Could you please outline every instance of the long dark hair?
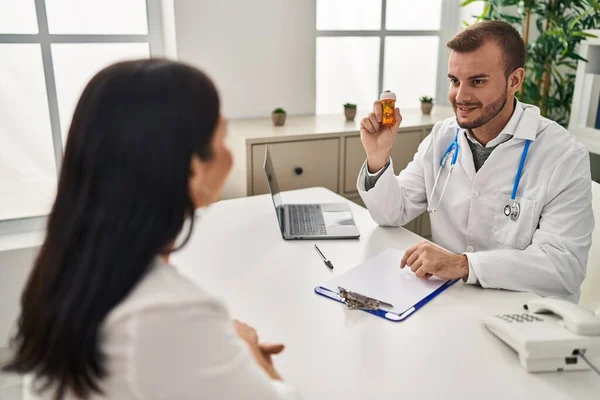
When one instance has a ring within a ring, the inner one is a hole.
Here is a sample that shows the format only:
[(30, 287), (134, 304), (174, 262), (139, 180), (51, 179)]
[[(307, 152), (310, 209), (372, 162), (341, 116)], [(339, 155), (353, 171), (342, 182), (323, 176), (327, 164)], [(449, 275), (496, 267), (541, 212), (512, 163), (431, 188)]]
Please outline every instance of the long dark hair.
[(165, 252), (181, 231), (186, 217), (194, 213), (188, 189), (191, 159), (194, 154), (205, 160), (210, 159), (212, 138), (219, 119), (219, 97), (214, 85), (206, 75), (192, 67), (172, 61), (154, 59), (123, 62), (108, 67), (98, 73), (87, 85), (77, 105), (70, 128), (55, 202), (48, 221), (47, 235), (21, 298), (21, 313), (15, 338), (16, 354), (5, 370), (19, 373), (33, 373), (42, 390), (52, 388), (57, 398), (61, 398), (68, 392), (84, 398), (92, 392), (102, 393), (100, 383), (107, 373), (100, 345), (101, 325), (109, 312), (124, 299), (145, 274), (154, 257)]

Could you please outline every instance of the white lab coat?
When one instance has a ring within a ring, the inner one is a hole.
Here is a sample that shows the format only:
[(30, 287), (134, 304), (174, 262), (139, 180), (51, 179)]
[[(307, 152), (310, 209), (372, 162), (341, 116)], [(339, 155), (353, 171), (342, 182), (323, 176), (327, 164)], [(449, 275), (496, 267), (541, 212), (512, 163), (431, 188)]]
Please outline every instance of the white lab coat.
[[(467, 283), (479, 283), (482, 287), (534, 292), (543, 296), (558, 296), (577, 302), (580, 294), (580, 286), (584, 278), (594, 222), (591, 200), (591, 181), (589, 155), (585, 147), (573, 135), (556, 123), (540, 116), (538, 108), (516, 101), (517, 110), (502, 132), (514, 135), (511, 139), (499, 145), (476, 174), (471, 151), (463, 130), (459, 135), (459, 156), (438, 212), (431, 214), (432, 241), (453, 252), (467, 255), (470, 270)], [(394, 175), (392, 164), (388, 167), (369, 191), (365, 191), (365, 168), (361, 170), (357, 184), (360, 195), (374, 220), (381, 226), (402, 226), (426, 211), (428, 204), (436, 205), (448, 171), (443, 170), (432, 202), (432, 190), (442, 155), (454, 139), (458, 126), (455, 118), (450, 118), (435, 125), (430, 135), (421, 143), (413, 160), (398, 176)], [(516, 222), (503, 214), (504, 207), (509, 203), (514, 181), (526, 139), (532, 139), (516, 196), (522, 210)]]

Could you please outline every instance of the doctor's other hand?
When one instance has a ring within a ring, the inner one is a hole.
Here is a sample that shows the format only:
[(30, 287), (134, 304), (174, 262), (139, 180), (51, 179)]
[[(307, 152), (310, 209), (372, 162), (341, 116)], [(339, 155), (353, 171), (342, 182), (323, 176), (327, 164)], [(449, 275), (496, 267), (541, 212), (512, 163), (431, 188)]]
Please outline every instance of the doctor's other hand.
[(392, 126), (385, 126), (381, 125), (382, 117), (382, 107), (380, 101), (375, 101), (373, 105), (373, 112), (361, 120), (360, 125), (360, 131), (361, 141), (367, 156), (367, 166), (370, 173), (375, 173), (386, 165), (391, 152), (392, 147), (402, 119), (399, 109), (395, 108), (395, 115), (396, 123)]
[(418, 278), (427, 279), (432, 276), (436, 276), (443, 279), (456, 279), (467, 278), (469, 273), (468, 258), (464, 255), (456, 255), (440, 248), (429, 242), (423, 242), (407, 250), (401, 261), (400, 269), (409, 266)]
[(273, 380), (283, 380), (276, 370), (273, 364), (272, 356), (281, 353), (285, 347), (283, 344), (275, 344), (259, 343), (258, 336), (256, 330), (250, 326), (238, 320), (234, 320), (234, 327), (237, 334), (240, 338), (246, 342), (250, 349), (252, 354), (258, 363)]

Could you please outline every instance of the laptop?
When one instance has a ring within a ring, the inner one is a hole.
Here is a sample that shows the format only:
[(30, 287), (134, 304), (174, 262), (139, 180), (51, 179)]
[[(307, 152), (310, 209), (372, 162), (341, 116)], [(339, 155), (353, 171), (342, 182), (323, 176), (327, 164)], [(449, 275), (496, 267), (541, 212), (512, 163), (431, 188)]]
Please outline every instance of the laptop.
[(283, 239), (339, 239), (356, 238), (360, 236), (348, 204), (344, 203), (300, 204), (283, 204), (273, 166), (269, 153), (268, 146), (266, 146), (265, 158), (263, 167), (265, 172), (273, 203)]

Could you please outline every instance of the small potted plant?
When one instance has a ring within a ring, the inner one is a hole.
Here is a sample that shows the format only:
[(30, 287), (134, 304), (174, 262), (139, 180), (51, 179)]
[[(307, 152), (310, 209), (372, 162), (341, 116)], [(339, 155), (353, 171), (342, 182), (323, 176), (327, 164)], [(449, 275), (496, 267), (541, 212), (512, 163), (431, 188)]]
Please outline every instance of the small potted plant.
[(286, 112), (283, 108), (279, 107), (274, 109), (271, 116), (272, 118), (273, 124), (276, 126), (283, 126), (285, 122), (286, 118)]
[(357, 104), (347, 103), (345, 104), (344, 105), (344, 111), (346, 119), (346, 121), (353, 121), (356, 115), (357, 109)]
[(433, 106), (433, 98), (432, 98), (428, 96), (423, 96), (420, 98), (421, 106), (421, 110), (423, 114), (428, 115), (430, 114)]

